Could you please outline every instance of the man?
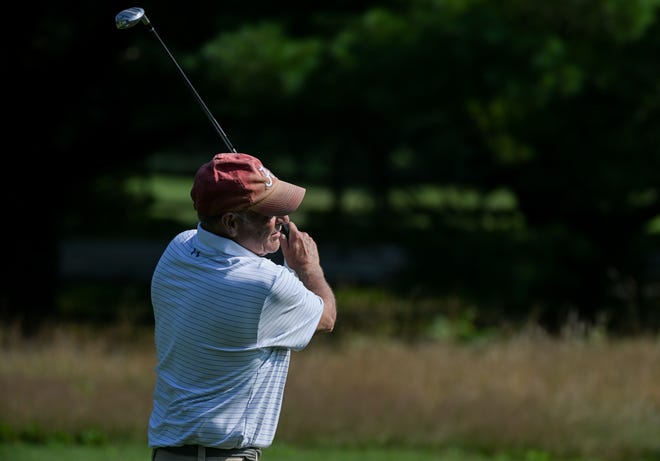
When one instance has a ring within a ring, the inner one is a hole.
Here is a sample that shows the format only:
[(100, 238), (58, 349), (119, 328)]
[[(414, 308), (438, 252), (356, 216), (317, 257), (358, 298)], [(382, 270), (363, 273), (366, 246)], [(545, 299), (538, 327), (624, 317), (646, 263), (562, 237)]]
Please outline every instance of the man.
[[(262, 449), (271, 445), (278, 424), (291, 350), (298, 351), (307, 346), (315, 332), (331, 332), (335, 326), (336, 310), (334, 295), (323, 274), (315, 241), (291, 222), (288, 215), (296, 210), (303, 200), (305, 189), (280, 180), (252, 156), (240, 153), (223, 153), (201, 166), (195, 176), (191, 194), (199, 221), (196, 229), (182, 232), (171, 241), (158, 262), (152, 278), (151, 293), (155, 322), (155, 339), (157, 360), (153, 407), (149, 422), (149, 443), (155, 461), (215, 460), (258, 460)], [(265, 256), (281, 249), (285, 264), (280, 266)], [(288, 226), (288, 237), (282, 227)]]

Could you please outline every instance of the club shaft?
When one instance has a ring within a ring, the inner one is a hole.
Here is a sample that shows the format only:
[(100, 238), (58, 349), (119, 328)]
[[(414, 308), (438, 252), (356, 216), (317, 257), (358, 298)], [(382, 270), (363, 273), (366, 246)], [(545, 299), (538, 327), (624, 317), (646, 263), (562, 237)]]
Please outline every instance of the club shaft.
[(177, 69), (179, 73), (185, 82), (204, 111), (209, 120), (216, 131), (221, 137), (229, 151), (236, 153), (237, 152), (231, 143), (227, 136), (206, 105), (174, 57), (156, 31), (152, 24), (147, 20), (143, 21), (147, 27), (154, 35), (160, 43)]

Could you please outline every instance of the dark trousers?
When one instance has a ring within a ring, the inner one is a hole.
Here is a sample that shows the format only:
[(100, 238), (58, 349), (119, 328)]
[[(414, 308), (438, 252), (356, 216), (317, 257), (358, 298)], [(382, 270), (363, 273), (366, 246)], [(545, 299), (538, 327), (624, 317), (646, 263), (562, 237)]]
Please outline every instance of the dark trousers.
[(258, 461), (261, 454), (261, 450), (252, 448), (225, 450), (192, 445), (181, 447), (157, 448), (152, 451), (152, 461)]

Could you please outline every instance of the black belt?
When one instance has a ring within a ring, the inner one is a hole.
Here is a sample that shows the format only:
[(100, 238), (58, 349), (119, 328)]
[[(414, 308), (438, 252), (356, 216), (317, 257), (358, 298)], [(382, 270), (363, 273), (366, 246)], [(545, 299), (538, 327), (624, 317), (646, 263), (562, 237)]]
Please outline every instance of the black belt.
[[(246, 453), (251, 451), (255, 453), (257, 459), (261, 453), (261, 449), (248, 447), (241, 448), (225, 449), (210, 447), (206, 447), (205, 452), (207, 457), (221, 457), (244, 456)], [(157, 449), (169, 452), (173, 454), (197, 457), (199, 445), (182, 445), (184, 446), (172, 447), (160, 447)]]

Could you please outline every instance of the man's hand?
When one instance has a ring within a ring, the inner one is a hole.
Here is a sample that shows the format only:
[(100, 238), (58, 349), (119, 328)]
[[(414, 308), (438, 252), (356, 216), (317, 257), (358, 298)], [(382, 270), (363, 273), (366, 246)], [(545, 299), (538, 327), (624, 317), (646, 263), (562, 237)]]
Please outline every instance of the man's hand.
[(333, 330), (336, 318), (336, 306), (334, 293), (325, 279), (323, 271), (320, 265), (320, 259), (317, 244), (308, 233), (300, 231), (293, 222), (288, 222), (289, 232), (288, 237), (281, 233), (280, 239), (281, 249), (288, 266), (295, 272), (306, 287), (323, 299), (324, 305), (323, 313), (316, 330), (328, 332)]
[(288, 222), (289, 232), (288, 236), (281, 235), (280, 238), (281, 249), (289, 267), (299, 274), (308, 271), (314, 271), (317, 266), (320, 270), (320, 259), (316, 242), (312, 238), (307, 232), (301, 232), (293, 222)]

